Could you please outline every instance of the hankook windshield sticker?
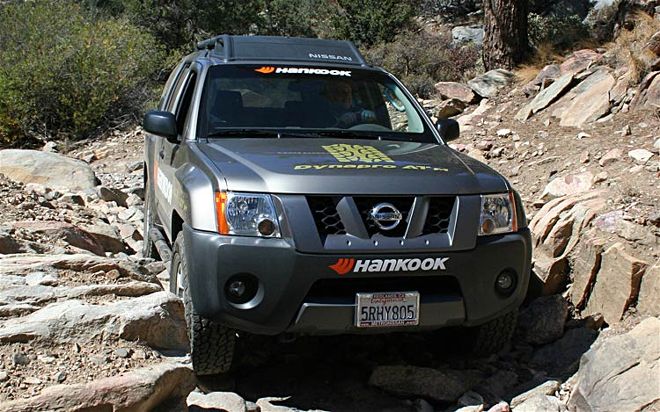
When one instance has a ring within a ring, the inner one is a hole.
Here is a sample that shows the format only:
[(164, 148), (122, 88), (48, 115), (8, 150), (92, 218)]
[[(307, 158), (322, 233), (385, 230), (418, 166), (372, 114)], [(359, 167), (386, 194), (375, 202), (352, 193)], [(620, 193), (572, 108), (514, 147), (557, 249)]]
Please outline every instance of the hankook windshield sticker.
[(306, 74), (323, 75), (338, 76), (351, 77), (351, 71), (344, 70), (324, 69), (315, 68), (297, 67), (284, 67), (262, 66), (262, 67), (255, 69), (255, 71), (263, 74)]

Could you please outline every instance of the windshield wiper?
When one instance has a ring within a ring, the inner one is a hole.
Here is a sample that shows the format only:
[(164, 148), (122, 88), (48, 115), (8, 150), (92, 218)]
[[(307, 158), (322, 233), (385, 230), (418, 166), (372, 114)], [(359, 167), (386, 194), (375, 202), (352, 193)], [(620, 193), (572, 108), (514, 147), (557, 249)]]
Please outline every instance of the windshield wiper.
[(317, 132), (292, 132), (277, 130), (263, 130), (241, 129), (226, 129), (224, 130), (218, 130), (207, 134), (206, 138), (221, 137), (239, 137), (243, 136), (264, 137), (282, 138), (293, 137), (321, 137)]

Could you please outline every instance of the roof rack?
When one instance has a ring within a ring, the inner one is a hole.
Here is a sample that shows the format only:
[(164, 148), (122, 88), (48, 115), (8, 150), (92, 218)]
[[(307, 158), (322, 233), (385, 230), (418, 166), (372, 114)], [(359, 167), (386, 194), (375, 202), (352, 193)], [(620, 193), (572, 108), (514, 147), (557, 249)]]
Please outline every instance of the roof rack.
[(207, 50), (211, 54), (218, 56), (226, 61), (249, 60), (294, 61), (312, 63), (324, 63), (367, 66), (367, 64), (363, 57), (353, 43), (349, 41), (273, 36), (236, 36), (223, 34), (198, 42), (197, 50)]

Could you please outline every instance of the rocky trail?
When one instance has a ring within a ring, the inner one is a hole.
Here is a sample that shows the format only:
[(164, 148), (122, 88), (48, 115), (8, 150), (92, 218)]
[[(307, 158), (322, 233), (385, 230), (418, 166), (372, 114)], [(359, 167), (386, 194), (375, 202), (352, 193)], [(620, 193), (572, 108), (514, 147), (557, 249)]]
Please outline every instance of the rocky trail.
[(139, 129), (110, 132), (105, 138), (64, 148), (50, 142), (40, 151), (0, 149), (0, 411), (81, 410), (174, 410), (281, 411), (293, 410), (476, 411), (660, 410), (660, 248), (657, 243), (660, 233), (660, 72), (652, 72), (638, 86), (628, 82), (624, 69), (608, 67), (606, 52), (586, 49), (567, 57), (561, 64), (545, 67), (531, 83), (518, 82), (512, 72), (492, 71), (466, 84), (444, 83), (436, 85), (441, 98), (421, 102), (434, 116), (457, 116), (463, 136), (451, 146), (481, 160), (507, 176), (522, 195), (534, 237), (534, 286), (520, 316), (515, 338), (507, 350), (484, 359), (462, 354), (456, 332), (450, 329), (431, 334), (303, 338), (290, 342), (262, 339), (250, 344), (243, 363), (231, 379), (196, 379), (189, 364), (182, 302), (168, 291), (166, 264), (142, 257), (142, 136)]

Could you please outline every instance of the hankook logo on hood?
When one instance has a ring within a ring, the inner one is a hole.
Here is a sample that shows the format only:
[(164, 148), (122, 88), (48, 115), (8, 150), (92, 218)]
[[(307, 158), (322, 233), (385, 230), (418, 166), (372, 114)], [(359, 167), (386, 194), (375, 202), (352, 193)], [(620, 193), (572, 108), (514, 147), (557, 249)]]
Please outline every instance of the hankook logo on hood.
[(281, 67), (263, 66), (254, 70), (259, 73), (266, 74), (308, 74), (321, 75), (340, 76), (351, 77), (351, 71), (347, 70), (323, 69), (315, 68), (297, 67)]
[(339, 258), (337, 262), (329, 267), (339, 275), (342, 276), (350, 272), (357, 273), (390, 272), (398, 272), (429, 271), (446, 270), (445, 262), (450, 258), (427, 258), (423, 259), (419, 258), (397, 259), (369, 259)]

